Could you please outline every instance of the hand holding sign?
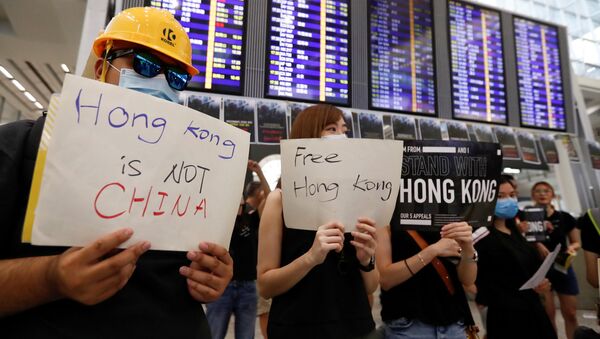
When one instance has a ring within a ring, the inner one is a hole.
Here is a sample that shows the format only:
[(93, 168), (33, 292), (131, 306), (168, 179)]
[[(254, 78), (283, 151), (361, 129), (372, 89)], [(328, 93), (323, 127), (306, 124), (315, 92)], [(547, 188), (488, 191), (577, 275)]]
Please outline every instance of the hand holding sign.
[(343, 248), (344, 240), (344, 226), (337, 222), (330, 222), (320, 226), (316, 232), (313, 244), (308, 253), (312, 266), (315, 266), (323, 263), (328, 253), (333, 250), (339, 253)]
[(58, 296), (72, 299), (87, 305), (94, 305), (107, 299), (124, 287), (133, 273), (138, 258), (150, 248), (150, 243), (146, 241), (137, 243), (118, 253), (107, 258), (106, 256), (131, 237), (134, 232), (130, 229), (122, 229), (101, 237), (86, 247), (74, 247), (53, 258), (48, 268), (48, 277), (50, 285), (54, 287)]
[(186, 256), (191, 261), (190, 266), (185, 266), (180, 268), (180, 273), (187, 278), (187, 284), (190, 295), (196, 300), (200, 302), (212, 302), (222, 295), (233, 275), (233, 261), (227, 250), (223, 247), (213, 243), (206, 243), (202, 242), (199, 246), (200, 251), (189, 251)]
[(457, 241), (453, 239), (447, 238), (442, 238), (432, 245), (435, 251), (437, 257), (456, 257), (460, 256), (461, 248)]
[(454, 239), (458, 243), (462, 249), (473, 249), (472, 227), (465, 222), (459, 222), (455, 223), (452, 223), (445, 225), (441, 228), (441, 234), (442, 238)]
[(369, 218), (359, 218), (356, 226), (356, 230), (351, 233), (354, 238), (351, 242), (352, 245), (356, 247), (356, 255), (359, 262), (362, 266), (367, 266), (371, 259), (375, 254), (375, 249), (377, 244), (376, 239), (376, 234), (375, 221)]

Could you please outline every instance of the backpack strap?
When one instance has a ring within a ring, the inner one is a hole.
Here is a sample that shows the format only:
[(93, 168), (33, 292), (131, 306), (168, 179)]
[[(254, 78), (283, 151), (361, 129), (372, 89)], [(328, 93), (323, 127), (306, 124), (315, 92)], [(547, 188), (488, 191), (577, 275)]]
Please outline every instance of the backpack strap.
[(597, 208), (591, 209), (592, 208), (588, 209), (587, 214), (589, 218), (594, 226), (599, 236), (600, 236), (600, 223), (599, 225), (600, 219), (600, 209)]

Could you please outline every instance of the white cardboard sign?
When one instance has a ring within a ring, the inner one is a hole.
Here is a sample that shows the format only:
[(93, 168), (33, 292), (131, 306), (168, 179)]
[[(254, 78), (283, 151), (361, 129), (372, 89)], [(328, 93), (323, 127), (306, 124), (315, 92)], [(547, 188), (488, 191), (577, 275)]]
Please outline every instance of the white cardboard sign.
[(281, 141), (282, 181), (284, 219), (287, 227), (298, 229), (315, 230), (321, 225), (331, 221), (337, 221), (343, 224), (346, 232), (354, 230), (358, 217), (369, 217), (375, 220), (378, 227), (389, 224), (397, 200), (402, 166), (403, 142), (391, 140), (348, 139), (344, 140), (294, 139)]
[(113, 230), (124, 227), (132, 227), (135, 235), (124, 246), (140, 240), (150, 240), (153, 249), (183, 251), (197, 249), (200, 241), (209, 241), (228, 247), (243, 188), (249, 150), (249, 134), (225, 123), (189, 108), (134, 91), (79, 77), (67, 75), (64, 84), (50, 140), (33, 224), (32, 243), (38, 245), (82, 246)]

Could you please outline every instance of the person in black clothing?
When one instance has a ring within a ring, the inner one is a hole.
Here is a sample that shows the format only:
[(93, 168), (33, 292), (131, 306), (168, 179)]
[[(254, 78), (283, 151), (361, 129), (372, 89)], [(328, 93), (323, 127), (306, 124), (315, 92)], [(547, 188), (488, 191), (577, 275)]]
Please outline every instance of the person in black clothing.
[[(232, 276), (233, 262), (227, 250), (221, 246), (210, 243), (199, 243), (199, 250), (186, 253), (163, 251), (148, 251), (152, 246), (146, 240), (117, 251), (118, 246), (131, 238), (133, 231), (127, 228), (105, 235), (87, 246), (70, 248), (35, 246), (21, 243), (21, 235), (37, 151), (45, 119), (41, 118), (36, 122), (21, 121), (0, 126), (0, 208), (3, 218), (0, 228), (0, 337), (5, 338), (128, 338), (137, 337), (178, 338), (210, 338), (210, 331), (200, 303), (216, 300), (223, 292)], [(191, 64), (191, 44), (185, 31), (169, 11), (152, 8), (132, 8), (122, 12), (111, 21), (104, 32), (94, 43), (94, 50), (98, 58), (95, 64), (96, 78), (115, 85), (119, 84), (120, 68), (132, 69), (139, 61), (137, 51), (142, 51), (165, 64), (191, 75), (199, 73)], [(178, 44), (165, 44), (161, 39), (163, 29), (172, 31), (177, 37)], [(142, 81), (170, 88), (163, 77), (147, 77)], [(132, 49), (130, 54), (117, 56), (113, 53)]]
[(229, 250), (235, 264), (232, 279), (222, 296), (216, 301), (207, 305), (207, 317), (211, 330), (213, 339), (221, 339), (225, 337), (231, 315), (235, 316), (235, 338), (254, 338), (257, 308), (256, 273), (259, 220), (264, 204), (262, 197), (264, 196), (263, 189), (268, 194), (270, 189), (261, 169), (256, 161), (248, 160), (248, 170), (255, 172), (259, 176), (260, 182), (249, 182), (246, 188), (245, 194), (240, 203), (230, 243)]
[(488, 236), (480, 240), (475, 246), (479, 254), (478, 273), (476, 283), (478, 292), (477, 302), (488, 306), (487, 323), (487, 339), (547, 339), (558, 338), (542, 305), (538, 294), (549, 289), (549, 283), (547, 279), (534, 290), (527, 290), (519, 291), (520, 287), (536, 272), (541, 262), (535, 250), (524, 238), (518, 230), (514, 221), (518, 208), (515, 190), (510, 181), (502, 178), (500, 182), (495, 215), (492, 226), (488, 227), (490, 232)]
[[(534, 184), (531, 191), (533, 199), (537, 206), (545, 207), (546, 211), (547, 241), (534, 243), (543, 259), (559, 244), (561, 244), (561, 252), (565, 252), (573, 256), (580, 247), (580, 238), (579, 231), (576, 227), (576, 221), (569, 213), (557, 210), (552, 206), (552, 201), (555, 197), (553, 188), (549, 183), (541, 181)], [(559, 299), (561, 312), (565, 322), (565, 331), (568, 339), (573, 339), (573, 335), (574, 331), (577, 326), (577, 319), (576, 315), (577, 307), (577, 295), (579, 291), (577, 279), (573, 268), (569, 267), (565, 273), (559, 271), (552, 267), (547, 276), (550, 281), (552, 288), (557, 294)], [(555, 312), (556, 308), (552, 291), (548, 291), (544, 297), (546, 310), (555, 328)], [(567, 245), (567, 237), (569, 241)]]
[[(578, 219), (577, 224), (581, 232), (582, 247), (584, 251), (586, 267), (586, 275), (588, 283), (593, 287), (597, 289), (599, 287), (598, 268), (598, 258), (600, 258), (600, 208), (594, 208), (588, 210)], [(575, 332), (575, 339), (600, 339), (600, 334), (592, 329), (580, 325)], [(600, 302), (596, 303), (598, 315), (598, 323), (600, 326)]]
[[(258, 285), (260, 296), (273, 299), (268, 325), (268, 339), (319, 338), (345, 339), (364, 337), (375, 329), (367, 296), (377, 288), (378, 274), (374, 267), (373, 255), (376, 247), (374, 222), (366, 217), (357, 220), (356, 231), (344, 235), (344, 225), (332, 221), (320, 226), (317, 231), (300, 230), (287, 228), (283, 219), (282, 192), (278, 188), (268, 195), (259, 230)], [(316, 138), (331, 135), (343, 135), (346, 129), (342, 111), (330, 105), (316, 105), (303, 110), (294, 121), (290, 138)]]
[(599, 286), (598, 269), (597, 262), (600, 257), (600, 208), (593, 208), (584, 213), (578, 220), (577, 224), (581, 233), (582, 247), (584, 251), (586, 266), (586, 275), (588, 283), (597, 289)]
[(257, 297), (256, 284), (256, 273), (258, 230), (260, 219), (257, 210), (247, 210), (243, 198), (240, 203), (230, 243), (229, 250), (235, 264), (232, 279), (222, 296), (217, 300), (207, 305), (207, 317), (211, 330), (213, 339), (221, 339), (225, 337), (231, 315), (235, 316), (235, 339), (254, 338), (256, 318)]
[[(472, 228), (466, 222), (454, 223), (443, 226), (440, 233), (407, 231), (400, 227), (399, 213), (394, 212), (390, 225), (379, 229), (377, 233), (378, 244), (376, 258), (378, 269), (380, 273), (382, 316), (386, 338), (436, 338), (441, 337), (454, 339), (465, 338), (465, 325), (472, 325), (472, 319), (462, 285), (473, 285), (477, 272), (477, 255), (472, 244)], [(461, 258), (457, 265), (449, 261), (449, 257)]]

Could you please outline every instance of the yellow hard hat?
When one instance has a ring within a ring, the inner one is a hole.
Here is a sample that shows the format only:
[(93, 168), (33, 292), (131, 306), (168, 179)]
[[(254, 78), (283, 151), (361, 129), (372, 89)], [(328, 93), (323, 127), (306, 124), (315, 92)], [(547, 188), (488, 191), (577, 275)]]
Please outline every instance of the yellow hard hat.
[(176, 60), (185, 65), (187, 72), (194, 76), (200, 72), (192, 65), (192, 59), (191, 54), (192, 50), (190, 40), (187, 33), (181, 25), (173, 16), (169, 11), (151, 7), (138, 7), (127, 9), (119, 13), (111, 20), (102, 34), (94, 40), (93, 49), (97, 57), (103, 57), (105, 52), (107, 43), (114, 40), (124, 41), (137, 44), (159, 52)]

